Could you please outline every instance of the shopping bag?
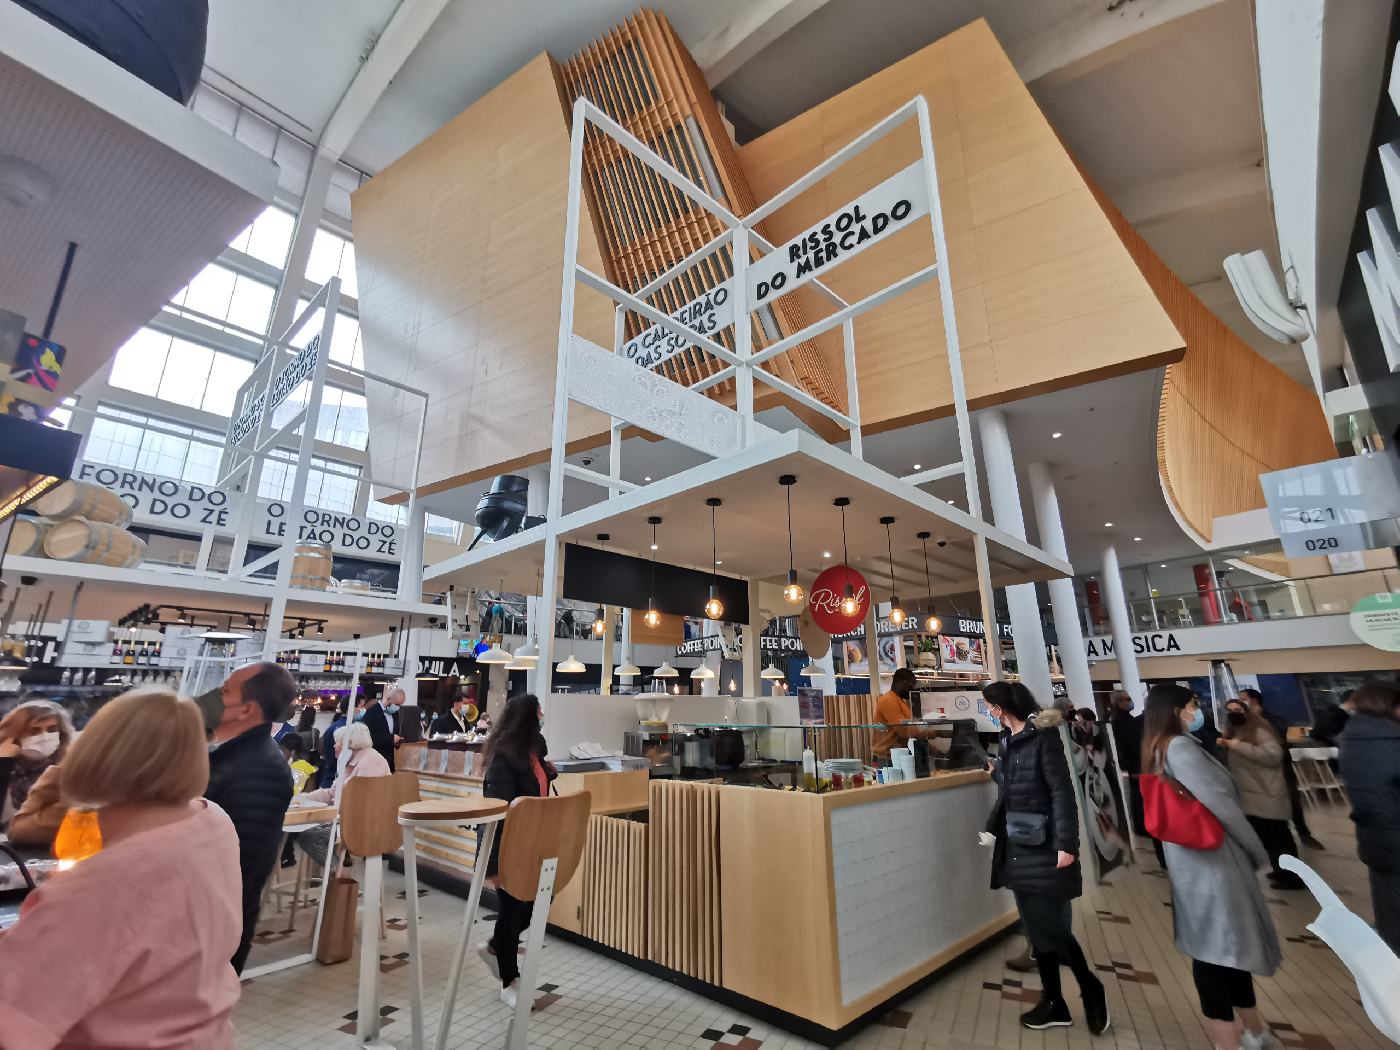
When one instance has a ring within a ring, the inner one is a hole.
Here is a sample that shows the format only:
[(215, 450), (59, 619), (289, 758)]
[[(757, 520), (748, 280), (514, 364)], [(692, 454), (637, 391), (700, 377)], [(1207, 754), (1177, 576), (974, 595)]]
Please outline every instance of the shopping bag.
[(317, 962), (327, 965), (343, 962), (350, 958), (354, 950), (356, 914), (359, 892), (359, 886), (355, 879), (345, 876), (336, 876), (331, 879), (327, 889), (321, 930), (316, 952)]

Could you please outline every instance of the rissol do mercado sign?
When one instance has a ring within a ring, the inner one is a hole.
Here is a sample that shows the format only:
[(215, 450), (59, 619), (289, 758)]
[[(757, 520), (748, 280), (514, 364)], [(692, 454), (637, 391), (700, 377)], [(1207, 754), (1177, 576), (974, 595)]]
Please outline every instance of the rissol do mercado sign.
[[(917, 161), (750, 265), (748, 269), (749, 305), (754, 309), (815, 279), (820, 271), (834, 267), (927, 214), (929, 208), (926, 178), (921, 160)], [(670, 314), (673, 319), (698, 334), (709, 337), (734, 323), (732, 277)], [(644, 368), (654, 368), (692, 345), (688, 339), (655, 323), (621, 346), (620, 354)]]

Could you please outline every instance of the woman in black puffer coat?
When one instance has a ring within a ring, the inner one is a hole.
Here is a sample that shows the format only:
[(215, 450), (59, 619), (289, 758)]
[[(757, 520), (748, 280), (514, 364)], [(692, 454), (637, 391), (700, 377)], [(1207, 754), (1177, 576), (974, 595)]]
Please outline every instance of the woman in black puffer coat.
[(986, 828), (995, 838), (992, 887), (1012, 890), (1025, 931), (1033, 946), (1042, 983), (1042, 999), (1020, 1019), (1024, 1027), (1039, 1030), (1074, 1023), (1061, 991), (1060, 966), (1069, 966), (1078, 981), (1089, 1028), (1095, 1036), (1107, 1030), (1110, 1022), (1104, 987), (1087, 960), (1072, 931), (1071, 901), (1082, 894), (1078, 812), (1071, 775), (1059, 728), (1063, 718), (1057, 709), (1041, 709), (1025, 685), (998, 681), (983, 687), (983, 694), (993, 716), (1005, 727), (995, 775), (1001, 791)]

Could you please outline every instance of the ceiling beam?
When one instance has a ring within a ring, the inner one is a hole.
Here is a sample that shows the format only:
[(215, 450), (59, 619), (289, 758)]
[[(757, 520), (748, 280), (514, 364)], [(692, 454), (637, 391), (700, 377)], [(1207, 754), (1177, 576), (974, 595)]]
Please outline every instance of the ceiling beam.
[(712, 89), (733, 74), (770, 44), (826, 4), (829, 0), (754, 0), (744, 5), (733, 20), (710, 33), (691, 48), (692, 54)]
[(1118, 0), (1117, 4), (1099, 0), (1080, 0), (1075, 9), (1046, 29), (1007, 47), (1009, 56), (1027, 86), (1044, 87), (1067, 82), (1151, 48), (1186, 28), (1179, 23), (1187, 17), (1236, 0)]
[(384, 91), (445, 8), (450, 0), (401, 0), (336, 106), (318, 142), (318, 150), (339, 159)]
[(1188, 211), (1200, 211), (1267, 192), (1267, 185), (1261, 156), (1252, 152), (1231, 161), (1149, 181), (1113, 195), (1116, 204), (1126, 219), (1139, 230)]

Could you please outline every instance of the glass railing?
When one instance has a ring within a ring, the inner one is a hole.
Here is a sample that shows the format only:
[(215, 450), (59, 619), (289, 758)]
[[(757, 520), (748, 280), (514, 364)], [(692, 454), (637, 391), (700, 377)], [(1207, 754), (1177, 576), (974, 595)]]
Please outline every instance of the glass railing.
[[(1128, 605), (1134, 633), (1349, 613), (1359, 599), (1377, 593), (1400, 590), (1400, 569), (1381, 569), (1338, 575), (1261, 582), (1239, 586), (1222, 586), (1214, 591), (1161, 595), (1129, 599)], [(1101, 608), (1097, 620), (1090, 609), (1081, 606), (1081, 616), (1088, 635), (1110, 634), (1106, 608)]]

